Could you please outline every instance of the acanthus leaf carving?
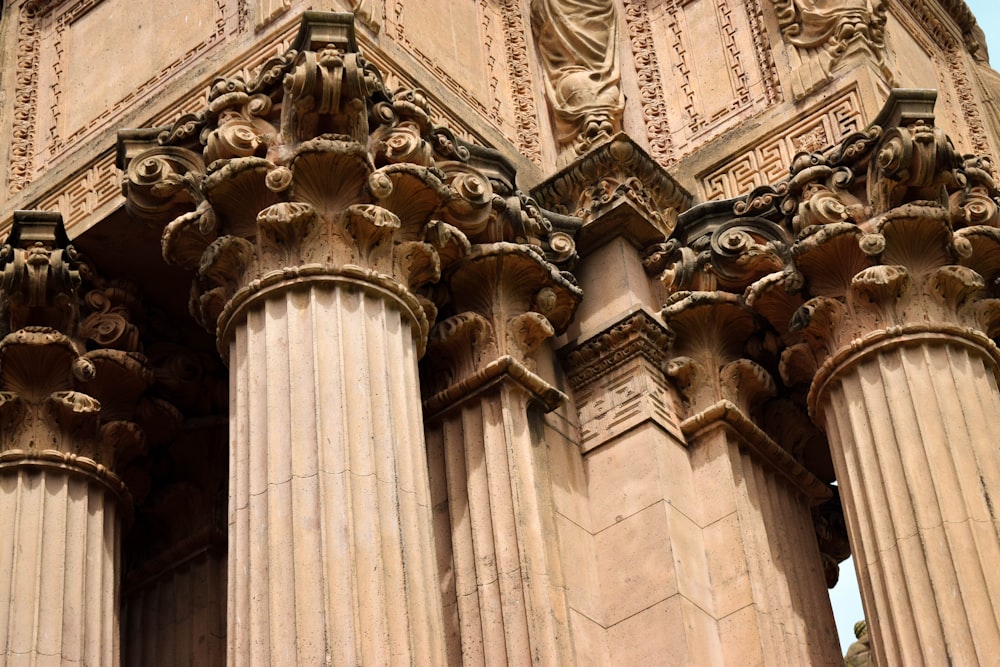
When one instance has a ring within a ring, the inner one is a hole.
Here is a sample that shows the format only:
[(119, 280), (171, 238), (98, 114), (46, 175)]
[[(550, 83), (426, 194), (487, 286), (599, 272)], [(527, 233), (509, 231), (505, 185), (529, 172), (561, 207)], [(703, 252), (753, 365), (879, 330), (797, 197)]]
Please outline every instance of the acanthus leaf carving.
[[(136, 160), (151, 162), (144, 179), (126, 179), (126, 196), (137, 201), (133, 214), (151, 219), (167, 210), (175, 216), (163, 232), (164, 259), (197, 271), (191, 304), (201, 324), (225, 337), (232, 327), (219, 320), (243, 312), (243, 304), (277, 282), (322, 275), (374, 281), (402, 300), (403, 310), (415, 316), (414, 336), (421, 339), (439, 304), (430, 285), (471, 250), (471, 243), (513, 242), (529, 245), (565, 264), (573, 259), (572, 228), (562, 229), (513, 186), (513, 168), (495, 151), (466, 145), (447, 129), (433, 125), (427, 96), (418, 89), (386, 91), (380, 73), (358, 52), (349, 15), (307, 13), (293, 48), (265, 64), (253, 81), (241, 76), (214, 82), (205, 111), (180, 118), (168, 131), (129, 131), (121, 133), (120, 162), (125, 171), (142, 172)], [(194, 158), (163, 163), (166, 154)], [(152, 192), (164, 199), (144, 208)], [(219, 345), (224, 355), (229, 346), (220, 338)], [(183, 202), (195, 210), (178, 210)]]

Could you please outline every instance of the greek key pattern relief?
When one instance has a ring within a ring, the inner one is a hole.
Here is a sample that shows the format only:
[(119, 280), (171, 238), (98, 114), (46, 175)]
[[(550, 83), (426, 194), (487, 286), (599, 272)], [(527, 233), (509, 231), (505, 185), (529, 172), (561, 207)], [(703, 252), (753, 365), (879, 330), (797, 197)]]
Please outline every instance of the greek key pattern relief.
[(35, 145), (34, 125), (38, 114), (38, 74), (41, 43), (41, 21), (46, 17), (55, 15), (52, 51), (56, 54), (55, 69), (56, 79), (52, 91), (51, 115), (53, 122), (46, 132), (47, 163), (81, 140), (107, 124), (109, 120), (143, 97), (177, 71), (188, 66), (225, 37), (225, 0), (214, 0), (217, 21), (211, 35), (174, 61), (166, 65), (156, 74), (80, 128), (64, 138), (60, 124), (63, 106), (62, 89), (64, 47), (62, 42), (65, 30), (103, 0), (79, 0), (73, 3), (32, 0), (24, 5), (19, 15), (15, 96), (18, 103), (12, 140), (9, 189), (11, 194), (19, 193), (45, 166), (41, 164), (34, 165)]
[(679, 70), (683, 77), (682, 90), (687, 102), (683, 105), (687, 118), (687, 126), (692, 135), (698, 134), (712, 127), (721, 120), (749, 107), (753, 102), (749, 88), (749, 79), (734, 39), (735, 32), (728, 0), (718, 0), (716, 4), (716, 14), (720, 34), (725, 41), (725, 57), (731, 73), (734, 99), (728, 108), (720, 110), (711, 116), (705, 116), (700, 109), (701, 105), (698, 100), (696, 83), (693, 79), (689, 50), (684, 37), (684, 29), (680, 20), (683, 4), (680, 0), (673, 0), (667, 3), (667, 10), (669, 17), (667, 24), (672, 34), (671, 43), (676, 55)]
[(616, 372), (590, 385), (577, 395), (581, 430), (581, 448), (585, 453), (650, 418), (669, 429), (675, 421), (668, 407), (672, 402), (661, 374), (654, 371), (644, 359), (639, 358), (621, 368)]
[(660, 66), (656, 54), (648, 12), (647, 0), (624, 0), (624, 14), (636, 68), (643, 116), (645, 123), (650, 155), (663, 166), (670, 166), (675, 160), (668, 120), (668, 113), (664, 101), (664, 93)]
[(816, 112), (791, 125), (781, 127), (773, 133), (771, 138), (757, 143), (756, 147), (732, 158), (720, 167), (699, 178), (705, 199), (725, 199), (745, 194), (758, 186), (774, 182), (787, 175), (788, 166), (796, 153), (817, 151), (833, 145), (848, 134), (862, 129), (864, 122), (862, 116), (860, 99), (856, 90), (852, 89)]
[(538, 122), (538, 114), (533, 92), (526, 38), (526, 28), (523, 18), (524, 14), (519, 0), (501, 0), (501, 16), (505, 38), (505, 50), (507, 73), (511, 83), (516, 129), (516, 144), (521, 153), (537, 165), (541, 165), (541, 148), (539, 140), (540, 132)]
[(64, 223), (67, 229), (72, 229), (83, 222), (97, 211), (107, 211), (108, 205), (122, 199), (120, 176), (115, 164), (115, 155), (113, 150), (102, 155), (87, 169), (67, 184), (56, 189), (56, 193), (41, 201), (37, 208), (46, 211), (58, 211), (63, 215)]

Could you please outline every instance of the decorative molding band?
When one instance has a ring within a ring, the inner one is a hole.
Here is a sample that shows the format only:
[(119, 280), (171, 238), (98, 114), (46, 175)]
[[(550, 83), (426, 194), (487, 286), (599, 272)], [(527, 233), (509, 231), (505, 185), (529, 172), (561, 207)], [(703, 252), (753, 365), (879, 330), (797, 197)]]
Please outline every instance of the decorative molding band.
[(909, 12), (911, 20), (900, 17), (908, 30), (924, 32), (944, 51), (949, 75), (961, 108), (963, 119), (969, 128), (973, 152), (980, 154), (989, 154), (991, 150), (985, 126), (976, 101), (977, 96), (969, 74), (970, 59), (966, 53), (968, 47), (963, 37), (976, 21), (964, 2), (953, 0), (941, 0), (937, 2), (958, 25), (961, 33), (957, 33), (940, 20), (939, 13), (931, 8), (929, 0), (901, 0), (902, 4)]
[(820, 504), (831, 497), (831, 493), (825, 484), (800, 464), (761, 429), (735, 404), (727, 400), (722, 400), (699, 413), (683, 421), (680, 426), (689, 443), (698, 435), (708, 430), (723, 427), (731, 428), (739, 437), (741, 446), (752, 453), (783, 476), (815, 506)]
[(937, 343), (963, 346), (980, 355), (989, 362), (996, 377), (1000, 380), (1000, 348), (985, 334), (973, 328), (943, 324), (934, 325), (918, 324), (909, 324), (885, 330), (877, 330), (853, 341), (828, 357), (816, 372), (807, 397), (807, 402), (810, 415), (815, 421), (821, 418), (820, 403), (828, 388), (843, 374), (874, 354), (905, 346)]
[[(68, 26), (99, 4), (103, 0), (30, 0), (22, 6), (18, 17), (17, 40), (17, 71), (15, 77), (15, 113), (10, 156), (8, 190), (10, 194), (17, 194), (44, 168), (43, 164), (35, 165), (35, 156), (42, 152), (36, 144), (36, 127), (38, 119), (38, 73), (42, 48), (41, 20), (54, 16), (55, 26), (53, 43), (44, 47), (61, 58), (66, 56), (61, 43), (63, 34)], [(161, 68), (158, 72), (69, 135), (63, 137), (58, 118), (62, 112), (62, 78), (66, 69), (61, 64), (56, 65), (57, 78), (52, 89), (52, 104), (53, 124), (46, 132), (45, 163), (50, 163), (99, 129), (177, 72), (188, 67), (208, 51), (223, 42), (226, 35), (226, 0), (213, 0), (215, 5), (215, 24), (211, 34), (177, 59)]]
[(501, 14), (505, 39), (506, 69), (512, 85), (511, 91), (517, 118), (516, 122), (517, 144), (520, 151), (536, 165), (541, 165), (540, 129), (538, 123), (538, 113), (533, 92), (533, 83), (531, 79), (531, 67), (528, 57), (526, 33), (521, 4), (518, 0), (501, 0)]
[(645, 358), (652, 367), (662, 369), (668, 358), (667, 351), (673, 337), (665, 326), (645, 311), (638, 311), (580, 344), (560, 350), (570, 385), (574, 391), (580, 390), (637, 357)]
[(630, 197), (653, 217), (663, 217), (668, 209), (676, 212), (691, 207), (692, 196), (637, 144), (626, 133), (619, 133), (606, 143), (594, 149), (557, 173), (532, 191), (533, 197), (545, 208), (559, 213), (581, 217), (585, 222), (599, 216), (603, 208), (622, 194)]
[(271, 271), (252, 281), (235, 292), (219, 314), (217, 333), (218, 349), (224, 360), (228, 363), (230, 339), (234, 336), (237, 322), (255, 302), (262, 298), (298, 287), (311, 287), (321, 283), (346, 284), (393, 299), (399, 303), (401, 312), (408, 317), (413, 327), (413, 336), (417, 349), (417, 358), (423, 355), (430, 325), (426, 313), (418, 300), (408, 289), (392, 278), (372, 270), (354, 265), (305, 264)]
[(650, 155), (663, 166), (668, 166), (676, 162), (669, 126), (660, 66), (653, 41), (653, 35), (648, 12), (648, 4), (646, 0), (624, 0), (624, 14), (636, 68), (643, 117), (650, 148)]
[(57, 450), (38, 450), (8, 449), (0, 452), (0, 471), (25, 467), (61, 471), (79, 476), (102, 485), (111, 493), (121, 508), (127, 524), (131, 521), (132, 503), (130, 494), (126, 486), (119, 476), (106, 467), (90, 458)]
[(473, 374), (435, 394), (422, 403), (426, 422), (431, 422), (493, 385), (506, 379), (511, 379), (542, 403), (549, 412), (567, 400), (567, 396), (530, 370), (523, 364), (511, 356), (505, 355), (484, 366)]

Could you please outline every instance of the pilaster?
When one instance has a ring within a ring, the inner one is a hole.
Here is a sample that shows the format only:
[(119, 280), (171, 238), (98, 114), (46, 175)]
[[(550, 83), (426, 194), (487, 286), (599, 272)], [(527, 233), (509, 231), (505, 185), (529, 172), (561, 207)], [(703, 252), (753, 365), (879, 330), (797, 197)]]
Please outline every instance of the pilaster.
[(59, 214), (29, 211), (15, 213), (14, 227), (0, 253), (0, 285), (4, 336), (0, 343), (0, 511), (10, 522), (0, 537), (0, 639), (5, 665), (82, 663), (112, 665), (119, 662), (119, 631), (120, 549), (123, 524), (130, 522), (133, 500), (120, 474), (143, 450), (146, 440), (136, 412), (153, 377), (146, 358), (138, 352), (138, 333), (129, 316), (127, 286), (103, 282), (69, 244)]
[(535, 192), (546, 205), (579, 216), (584, 222), (576, 236), (581, 258), (574, 270), (586, 295), (559, 355), (575, 404), (580, 430), (578, 453), (589, 512), (561, 517), (566, 530), (595, 555), (592, 563), (578, 557), (573, 561), (570, 591), (571, 611), (580, 628), (600, 627), (599, 636), (576, 641), (590, 652), (601, 645), (608, 659), (625, 663), (716, 664), (721, 654), (721, 637), (710, 611), (709, 571), (700, 529), (692, 519), (698, 505), (674, 392), (664, 373), (671, 336), (656, 313), (660, 299), (643, 266), (643, 247), (665, 241), (675, 227), (678, 210), (690, 205), (690, 196), (625, 135), (618, 135), (538, 187)]
[(760, 323), (735, 294), (719, 290), (711, 292), (677, 292), (662, 312), (674, 339), (667, 371), (682, 394), (685, 419), (680, 423), (690, 449), (693, 485), (702, 495), (702, 503), (693, 518), (702, 530), (711, 587), (710, 608), (723, 638), (722, 661), (726, 664), (838, 664), (840, 659), (823, 566), (813, 528), (811, 508), (831, 495), (826, 486), (758, 425), (764, 404), (778, 392), (769, 371), (750, 358), (763, 337)]

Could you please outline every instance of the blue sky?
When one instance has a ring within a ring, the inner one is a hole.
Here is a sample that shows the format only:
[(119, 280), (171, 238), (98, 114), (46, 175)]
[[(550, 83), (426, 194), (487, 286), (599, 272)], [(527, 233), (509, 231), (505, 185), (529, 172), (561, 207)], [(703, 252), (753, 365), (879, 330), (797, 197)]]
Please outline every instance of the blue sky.
[[(853, 567), (853, 563), (850, 559), (841, 565), (840, 578), (836, 587), (830, 591), (835, 618), (843, 651), (854, 641), (853, 628), (855, 622), (862, 619), (864, 615), (856, 582), (856, 577)], [(991, 65), (1000, 72), (1000, 3), (996, 0), (966, 0), (986, 36)]]
[(995, 0), (967, 0), (967, 4), (976, 17), (978, 22), (986, 34), (991, 63), (995, 69), (1000, 68), (1000, 4)]

